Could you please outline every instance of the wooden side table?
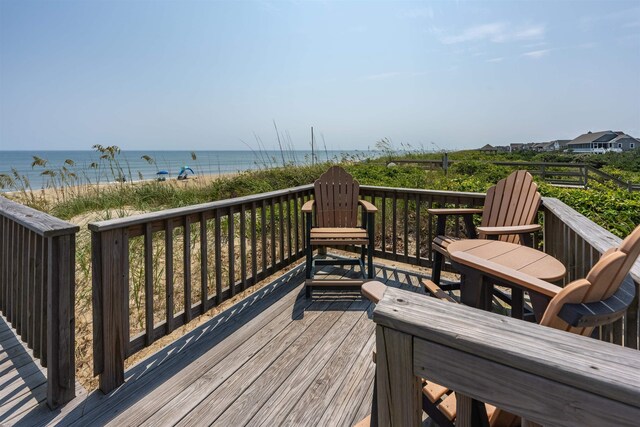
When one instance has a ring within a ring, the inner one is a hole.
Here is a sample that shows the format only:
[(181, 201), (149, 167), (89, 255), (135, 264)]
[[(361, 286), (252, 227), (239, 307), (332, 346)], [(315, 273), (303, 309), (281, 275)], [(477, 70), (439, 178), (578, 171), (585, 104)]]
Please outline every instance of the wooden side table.
[[(566, 268), (560, 261), (541, 251), (517, 244), (493, 240), (477, 239), (467, 239), (450, 243), (447, 249), (453, 265), (462, 274), (461, 293), (461, 302), (467, 305), (486, 310), (491, 310), (492, 290), (492, 284), (502, 284), (512, 289), (512, 317), (523, 318), (523, 291), (528, 291), (536, 320), (540, 320), (550, 300), (557, 292), (557, 287), (550, 288), (547, 284), (541, 283), (533, 289), (530, 283), (523, 280), (519, 280), (518, 273), (523, 273), (548, 282), (553, 282), (563, 278), (566, 272)], [(487, 268), (487, 262), (493, 263), (493, 268)], [(496, 269), (496, 265), (506, 267), (504, 270)]]

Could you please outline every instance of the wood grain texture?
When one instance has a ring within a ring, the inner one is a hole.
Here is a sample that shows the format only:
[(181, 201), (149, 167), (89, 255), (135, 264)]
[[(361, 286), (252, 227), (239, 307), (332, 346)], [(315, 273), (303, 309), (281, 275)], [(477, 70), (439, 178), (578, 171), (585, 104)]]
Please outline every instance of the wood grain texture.
[(460, 305), (450, 304), (422, 296), (413, 296), (409, 299), (405, 292), (389, 288), (374, 312), (374, 321), (381, 325), (403, 331), (425, 340), (453, 348), (458, 351), (473, 354), (499, 364), (591, 393), (628, 405), (638, 406), (640, 392), (636, 386), (640, 381), (640, 374), (636, 368), (640, 362), (640, 353), (588, 338), (476, 310)]
[(35, 232), (40, 235), (45, 237), (49, 237), (61, 235), (75, 234), (79, 230), (78, 226), (62, 220), (40, 211), (34, 209), (22, 204), (14, 202), (4, 197), (0, 196), (0, 211), (4, 217), (15, 223)]

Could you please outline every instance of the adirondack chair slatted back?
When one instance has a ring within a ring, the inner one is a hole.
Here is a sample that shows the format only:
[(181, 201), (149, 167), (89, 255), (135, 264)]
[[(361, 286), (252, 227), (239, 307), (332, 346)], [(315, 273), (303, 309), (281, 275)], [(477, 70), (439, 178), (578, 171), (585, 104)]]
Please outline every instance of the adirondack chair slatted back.
[(547, 326), (587, 336), (591, 335), (594, 327), (572, 327), (557, 316), (565, 304), (589, 303), (606, 300), (615, 293), (640, 254), (640, 225), (622, 242), (619, 247), (608, 250), (592, 268), (584, 279), (577, 280), (564, 287), (551, 301), (544, 314), (541, 324)]
[[(481, 226), (504, 226), (527, 225), (533, 223), (541, 201), (541, 194), (537, 191), (538, 187), (528, 171), (519, 170), (501, 180), (487, 191), (482, 217)], [(497, 238), (501, 240), (521, 244), (520, 235), (514, 234), (512, 235), (502, 235)]]
[(359, 189), (359, 183), (341, 167), (333, 166), (316, 180), (314, 184), (316, 211), (316, 227), (357, 227), (357, 220)]

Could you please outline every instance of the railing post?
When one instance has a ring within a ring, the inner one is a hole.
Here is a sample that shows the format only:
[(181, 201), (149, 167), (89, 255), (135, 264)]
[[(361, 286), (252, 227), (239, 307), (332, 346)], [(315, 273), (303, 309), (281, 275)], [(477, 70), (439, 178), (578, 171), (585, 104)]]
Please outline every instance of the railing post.
[(129, 336), (128, 323), (128, 243), (126, 230), (120, 229), (114, 229), (102, 232), (94, 232), (92, 237), (94, 255), (92, 260), (93, 264), (93, 306), (94, 328), (94, 354), (95, 360), (94, 373), (99, 375), (99, 387), (106, 394), (124, 383), (124, 363)]
[(47, 368), (47, 403), (50, 408), (54, 408), (73, 399), (75, 395), (75, 315), (74, 306), (75, 292), (75, 233), (48, 238), (47, 311), (47, 353), (48, 357)]
[(378, 426), (421, 426), (422, 412), (422, 390), (420, 378), (414, 375), (413, 358), (413, 339), (411, 335), (378, 325), (376, 329), (376, 368), (377, 390)]

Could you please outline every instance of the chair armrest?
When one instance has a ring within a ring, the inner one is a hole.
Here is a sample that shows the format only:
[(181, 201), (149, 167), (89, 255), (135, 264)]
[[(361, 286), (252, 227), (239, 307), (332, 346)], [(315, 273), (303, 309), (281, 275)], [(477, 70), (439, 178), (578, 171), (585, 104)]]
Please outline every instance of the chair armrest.
[(435, 297), (442, 300), (449, 302), (457, 303), (457, 301), (445, 292), (436, 284), (432, 281), (427, 279), (422, 279), (422, 283), (428, 292)]
[(427, 210), (428, 213), (434, 215), (456, 215), (477, 214), (482, 214), (484, 209), (474, 208), (432, 208)]
[(302, 207), (301, 210), (303, 213), (311, 213), (313, 209), (313, 206), (315, 202), (315, 200), (310, 200), (306, 202), (305, 202)]
[(378, 281), (371, 281), (364, 283), (361, 287), (361, 294), (372, 302), (377, 304), (383, 297), (386, 290), (387, 286), (382, 283)]
[(495, 227), (481, 226), (477, 227), (477, 231), (485, 235), (507, 235), (528, 233), (532, 233), (541, 230), (541, 224), (528, 224), (530, 225), (508, 226)]
[(449, 254), (451, 259), (464, 265), (471, 267), (498, 278), (510, 282), (534, 292), (553, 298), (562, 288), (545, 281), (524, 273), (461, 251), (457, 251)]
[(364, 208), (367, 213), (374, 213), (378, 211), (377, 207), (371, 203), (364, 200), (358, 200), (359, 204)]

